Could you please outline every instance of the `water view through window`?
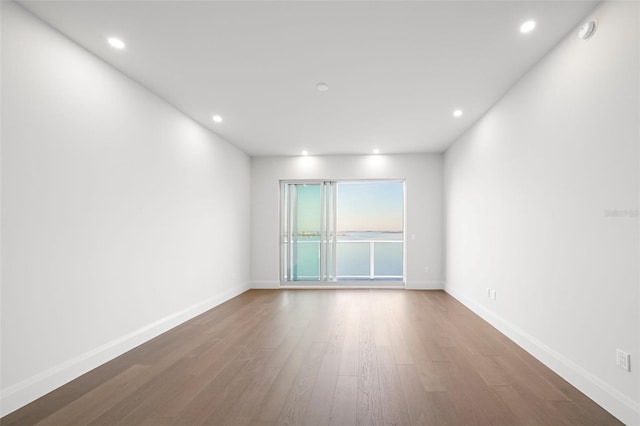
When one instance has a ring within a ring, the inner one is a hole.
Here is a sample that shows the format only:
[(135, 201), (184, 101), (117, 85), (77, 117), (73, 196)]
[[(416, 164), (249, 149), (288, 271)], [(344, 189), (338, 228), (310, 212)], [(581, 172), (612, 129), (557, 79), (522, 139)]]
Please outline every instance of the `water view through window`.
[(281, 189), (282, 232), (281, 237), (282, 281), (403, 281), (404, 181), (320, 181), (303, 183), (283, 182)]

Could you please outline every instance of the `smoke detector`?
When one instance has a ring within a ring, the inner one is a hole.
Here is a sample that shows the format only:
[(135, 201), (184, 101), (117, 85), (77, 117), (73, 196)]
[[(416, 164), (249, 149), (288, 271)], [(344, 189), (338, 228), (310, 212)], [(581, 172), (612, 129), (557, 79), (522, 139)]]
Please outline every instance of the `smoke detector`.
[(581, 39), (586, 40), (589, 38), (594, 34), (597, 24), (595, 20), (590, 20), (582, 25), (579, 30), (578, 33), (578, 37)]

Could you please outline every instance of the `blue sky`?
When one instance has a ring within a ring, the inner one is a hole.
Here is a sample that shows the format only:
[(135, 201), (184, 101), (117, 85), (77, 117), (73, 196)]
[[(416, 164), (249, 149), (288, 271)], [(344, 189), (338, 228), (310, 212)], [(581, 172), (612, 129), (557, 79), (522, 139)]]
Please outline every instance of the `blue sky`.
[(298, 232), (307, 232), (314, 231), (319, 232), (320, 228), (321, 209), (320, 208), (320, 184), (311, 184), (309, 185), (297, 185), (298, 209)]
[(337, 228), (338, 232), (351, 231), (390, 231), (401, 232), (403, 228), (403, 183), (399, 182), (349, 182), (338, 184), (338, 219)]
[[(340, 182), (338, 186), (337, 206), (338, 204), (338, 217), (337, 230), (341, 232), (350, 231), (388, 231), (401, 232), (403, 228), (403, 182)], [(308, 231), (318, 231), (320, 226), (320, 186), (314, 184), (303, 186), (298, 186), (298, 228), (299, 232)]]

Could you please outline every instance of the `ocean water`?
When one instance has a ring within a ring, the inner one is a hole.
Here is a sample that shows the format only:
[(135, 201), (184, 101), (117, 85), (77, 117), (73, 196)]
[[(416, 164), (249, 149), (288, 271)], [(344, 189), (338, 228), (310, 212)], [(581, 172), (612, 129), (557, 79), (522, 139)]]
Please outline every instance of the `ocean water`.
[[(373, 280), (402, 280), (403, 270), (403, 232), (347, 232), (338, 234), (336, 248), (337, 280), (370, 280), (373, 268)], [(298, 238), (297, 247), (297, 265), (294, 265), (294, 280), (318, 280), (320, 271), (320, 246), (319, 235), (307, 235)]]

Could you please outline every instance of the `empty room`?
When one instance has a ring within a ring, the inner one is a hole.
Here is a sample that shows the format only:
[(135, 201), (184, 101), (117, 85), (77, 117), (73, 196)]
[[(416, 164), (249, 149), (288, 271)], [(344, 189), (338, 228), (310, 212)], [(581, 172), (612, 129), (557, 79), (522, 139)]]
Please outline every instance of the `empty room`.
[(570, 425), (640, 425), (640, 3), (636, 1), (138, 1), (15, 1), (1, 0), (0, 185), (0, 424), (5, 425)]

